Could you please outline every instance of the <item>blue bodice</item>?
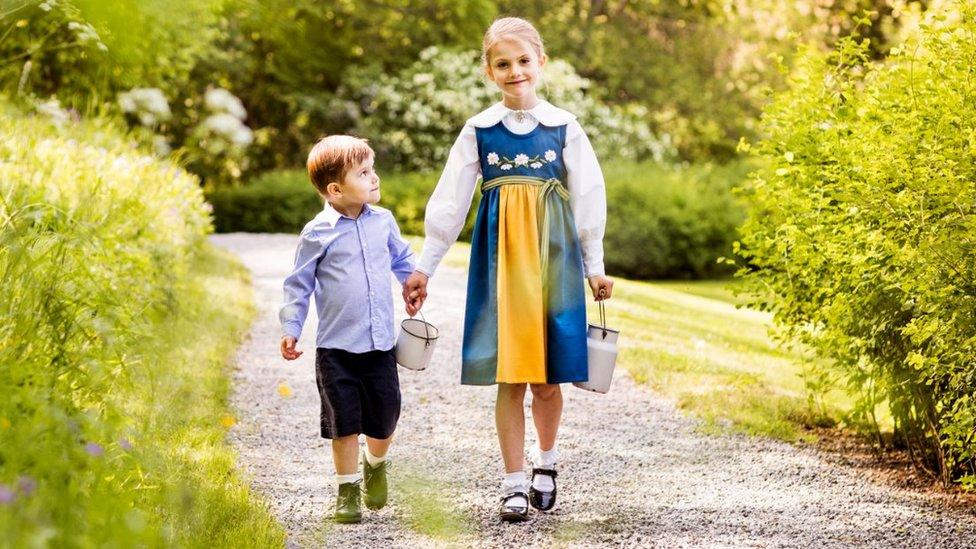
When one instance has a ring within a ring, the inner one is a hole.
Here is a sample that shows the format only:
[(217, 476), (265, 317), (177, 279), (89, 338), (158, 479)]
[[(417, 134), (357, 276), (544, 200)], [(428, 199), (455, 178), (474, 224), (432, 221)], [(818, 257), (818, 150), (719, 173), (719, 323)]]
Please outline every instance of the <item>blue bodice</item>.
[(566, 183), (566, 169), (562, 156), (562, 152), (565, 144), (566, 126), (549, 127), (540, 124), (527, 134), (517, 134), (507, 129), (500, 120), (494, 127), (476, 129), (479, 158), (484, 183), (501, 176), (527, 176), (548, 179), (554, 178)]

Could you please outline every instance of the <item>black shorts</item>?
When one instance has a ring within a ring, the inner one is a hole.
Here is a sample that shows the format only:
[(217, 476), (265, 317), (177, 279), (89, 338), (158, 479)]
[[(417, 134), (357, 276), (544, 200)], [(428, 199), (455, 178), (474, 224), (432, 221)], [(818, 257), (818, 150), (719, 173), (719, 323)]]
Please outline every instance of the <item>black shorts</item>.
[(394, 350), (353, 353), (338, 349), (318, 348), (316, 356), (316, 376), (321, 402), (321, 436), (330, 439), (361, 433), (372, 438), (385, 439), (393, 434), (400, 414), (401, 398), (397, 368)]

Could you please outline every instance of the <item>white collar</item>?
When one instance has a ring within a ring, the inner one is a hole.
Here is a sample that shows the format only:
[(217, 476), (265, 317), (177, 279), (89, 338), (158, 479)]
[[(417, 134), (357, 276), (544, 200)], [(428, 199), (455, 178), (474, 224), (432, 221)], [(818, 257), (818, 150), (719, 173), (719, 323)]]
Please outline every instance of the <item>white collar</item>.
[[(323, 211), (319, 214), (322, 216), (322, 220), (329, 224), (331, 227), (335, 227), (338, 221), (344, 215), (339, 212), (326, 200)], [(369, 204), (365, 204), (362, 212), (360, 216), (365, 216), (370, 214), (372, 210)]]
[[(563, 109), (556, 107), (547, 101), (541, 100), (531, 109), (520, 111), (532, 116), (542, 124), (551, 127), (556, 127), (564, 125), (576, 119), (575, 115)], [(495, 125), (510, 113), (519, 112), (505, 106), (502, 102), (498, 102), (468, 120), (468, 124), (481, 128), (487, 128)]]

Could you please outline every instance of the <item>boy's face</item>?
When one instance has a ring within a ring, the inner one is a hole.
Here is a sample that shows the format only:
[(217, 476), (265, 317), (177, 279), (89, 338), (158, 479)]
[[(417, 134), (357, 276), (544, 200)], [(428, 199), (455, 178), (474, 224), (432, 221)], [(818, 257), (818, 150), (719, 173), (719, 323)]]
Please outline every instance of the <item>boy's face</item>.
[(347, 171), (342, 182), (334, 187), (330, 184), (329, 200), (336, 206), (347, 208), (360, 207), (365, 204), (377, 204), (380, 199), (380, 179), (374, 169), (372, 156), (361, 163), (351, 166)]

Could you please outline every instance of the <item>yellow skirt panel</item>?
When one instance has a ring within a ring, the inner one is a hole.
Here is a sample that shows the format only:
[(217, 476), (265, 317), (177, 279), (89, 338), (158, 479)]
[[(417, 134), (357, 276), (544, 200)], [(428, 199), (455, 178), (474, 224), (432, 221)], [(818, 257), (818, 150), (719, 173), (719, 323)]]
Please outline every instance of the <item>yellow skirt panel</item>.
[(500, 383), (546, 383), (546, 322), (543, 300), (537, 205), (539, 187), (528, 185), (507, 185), (500, 188), (499, 215), (497, 294), (498, 347), (496, 381)]

